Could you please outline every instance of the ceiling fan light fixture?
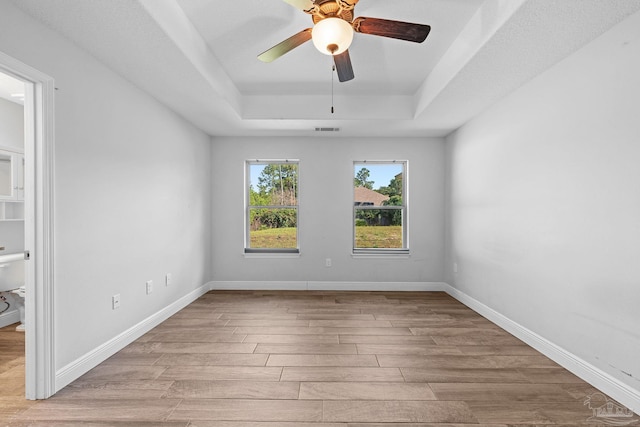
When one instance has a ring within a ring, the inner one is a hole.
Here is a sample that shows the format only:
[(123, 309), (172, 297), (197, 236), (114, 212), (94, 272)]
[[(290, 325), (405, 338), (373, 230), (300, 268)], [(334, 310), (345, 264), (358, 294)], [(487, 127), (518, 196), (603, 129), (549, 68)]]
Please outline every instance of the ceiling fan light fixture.
[(321, 53), (328, 55), (339, 55), (348, 49), (351, 44), (353, 39), (354, 31), (350, 23), (340, 18), (331, 17), (320, 20), (313, 28), (312, 33), (312, 39), (315, 46)]

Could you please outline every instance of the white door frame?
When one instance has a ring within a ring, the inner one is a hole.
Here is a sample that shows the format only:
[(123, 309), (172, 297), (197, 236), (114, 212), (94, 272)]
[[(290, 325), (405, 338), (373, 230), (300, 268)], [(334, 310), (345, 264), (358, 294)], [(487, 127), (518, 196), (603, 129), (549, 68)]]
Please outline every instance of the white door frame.
[(26, 264), (25, 279), (26, 293), (25, 307), (26, 339), (26, 398), (31, 400), (48, 398), (56, 392), (55, 376), (54, 279), (53, 209), (54, 202), (54, 79), (15, 59), (0, 52), (0, 71), (25, 82), (25, 170), (29, 173), (25, 174), (25, 248), (30, 254), (30, 259)]

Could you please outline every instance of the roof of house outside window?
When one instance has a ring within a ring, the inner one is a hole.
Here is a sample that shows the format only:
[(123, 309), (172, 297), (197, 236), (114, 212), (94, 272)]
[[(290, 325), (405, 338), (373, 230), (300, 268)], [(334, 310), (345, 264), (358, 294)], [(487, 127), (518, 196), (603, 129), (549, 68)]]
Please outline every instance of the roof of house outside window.
[(384, 201), (388, 200), (389, 197), (368, 188), (359, 186), (354, 188), (354, 201), (356, 205), (382, 206)]

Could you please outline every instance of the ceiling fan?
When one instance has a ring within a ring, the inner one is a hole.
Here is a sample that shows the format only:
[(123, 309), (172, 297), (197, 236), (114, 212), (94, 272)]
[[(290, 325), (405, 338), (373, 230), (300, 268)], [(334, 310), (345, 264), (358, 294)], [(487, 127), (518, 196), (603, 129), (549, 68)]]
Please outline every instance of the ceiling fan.
[(423, 42), (429, 34), (431, 27), (427, 25), (375, 18), (362, 17), (354, 18), (354, 8), (359, 0), (283, 0), (287, 3), (312, 16), (314, 26), (304, 30), (276, 45), (259, 55), (258, 59), (264, 62), (271, 62), (308, 41), (312, 40), (317, 49), (322, 53), (333, 56), (338, 78), (340, 82), (352, 80), (354, 75), (348, 49), (353, 38), (354, 32), (392, 38), (419, 43)]

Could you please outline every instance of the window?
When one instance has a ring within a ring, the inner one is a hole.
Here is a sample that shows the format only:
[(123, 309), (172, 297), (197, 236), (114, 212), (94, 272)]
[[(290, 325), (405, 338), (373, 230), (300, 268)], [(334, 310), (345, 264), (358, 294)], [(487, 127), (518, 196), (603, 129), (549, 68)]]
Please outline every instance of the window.
[(298, 180), (299, 161), (281, 160), (259, 161), (246, 161), (247, 190), (246, 199), (246, 224), (245, 253), (298, 253), (298, 193), (299, 189)]
[(353, 254), (408, 254), (407, 233), (407, 200), (406, 181), (407, 161), (363, 161), (354, 163), (354, 192), (353, 213), (354, 225), (353, 229), (354, 241)]

